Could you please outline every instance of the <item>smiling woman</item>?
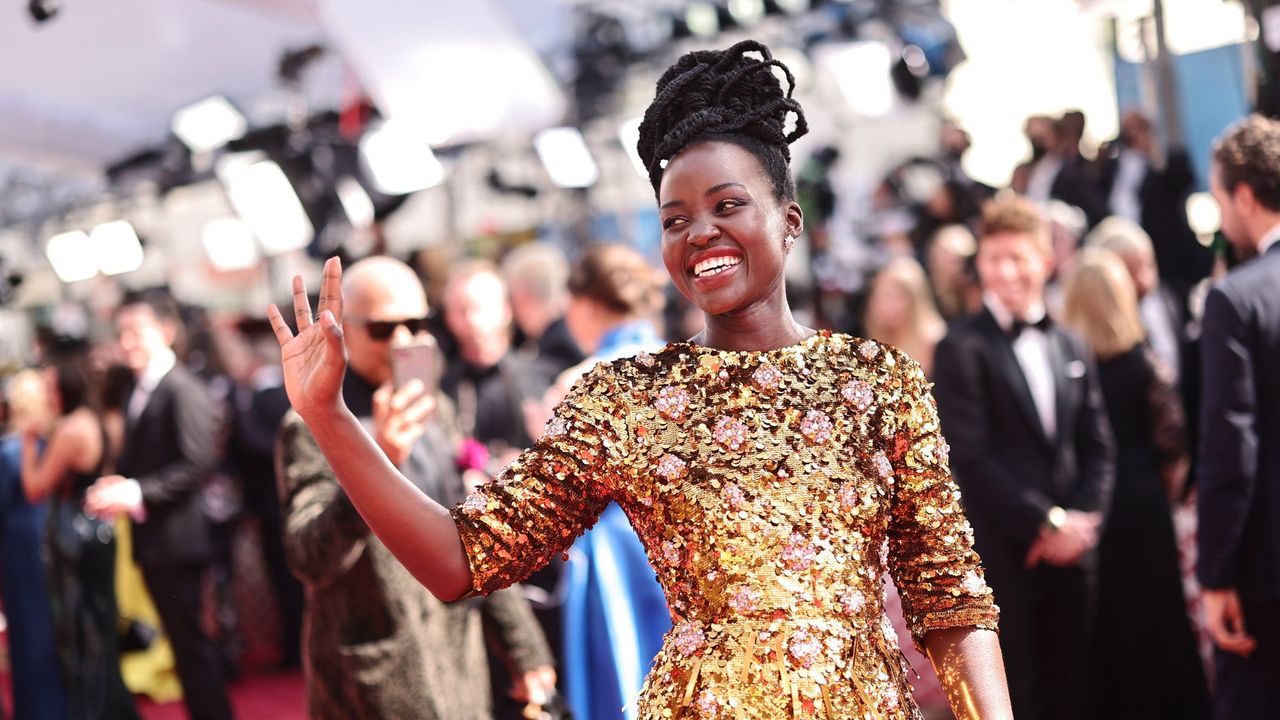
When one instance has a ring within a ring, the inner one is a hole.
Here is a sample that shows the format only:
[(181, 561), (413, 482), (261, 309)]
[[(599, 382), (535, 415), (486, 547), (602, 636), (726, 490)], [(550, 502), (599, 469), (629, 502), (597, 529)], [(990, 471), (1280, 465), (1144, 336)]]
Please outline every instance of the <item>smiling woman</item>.
[(896, 581), (915, 641), (930, 654), (959, 718), (1011, 718), (995, 627), (997, 615), (947, 463), (947, 448), (924, 374), (904, 353), (875, 342), (805, 328), (795, 321), (786, 302), (782, 267), (792, 239), (804, 229), (788, 164), (788, 144), (806, 129), (800, 106), (790, 97), (791, 76), (760, 43), (743, 42), (726, 50), (685, 54), (663, 77), (642, 125), (638, 149), (652, 180), (661, 210), (663, 260), (676, 287), (706, 314), (705, 330), (690, 341), (595, 366), (560, 403), (539, 440), (493, 481), (448, 512), (422, 495), (388, 463), (342, 403), (343, 339), (333, 314), (341, 314), (340, 267), (330, 260), (321, 294), (322, 323), (315, 325), (300, 280), (294, 286), (299, 335), (293, 338), (276, 308), (270, 313), (283, 349), (286, 388), (353, 502), (388, 548), (441, 598), (490, 592), (523, 579), (570, 545), (614, 501), (624, 510), (642, 542), (665, 592), (673, 625), (633, 708), (638, 718), (920, 718), (884, 606), (880, 579), (887, 569)]

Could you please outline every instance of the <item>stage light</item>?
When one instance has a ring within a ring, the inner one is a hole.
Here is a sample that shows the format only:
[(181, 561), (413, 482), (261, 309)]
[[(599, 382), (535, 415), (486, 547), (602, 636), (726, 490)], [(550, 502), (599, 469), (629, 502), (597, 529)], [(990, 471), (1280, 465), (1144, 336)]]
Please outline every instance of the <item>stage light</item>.
[(206, 152), (220, 148), (229, 142), (243, 137), (248, 129), (248, 123), (244, 116), (233, 107), (227, 99), (221, 96), (213, 96), (178, 110), (174, 115), (171, 122), (171, 128), (174, 134), (194, 153)]
[(264, 253), (272, 256), (307, 247), (314, 237), (314, 229), (295, 190), (278, 164), (272, 161), (260, 158), (261, 154), (249, 153), (250, 157), (226, 157), (219, 164), (217, 173), (223, 184), (230, 203), (261, 243)]
[(231, 217), (223, 217), (208, 221), (202, 229), (201, 236), (202, 244), (211, 265), (215, 270), (222, 272), (237, 271), (253, 267), (259, 260), (258, 248), (251, 229), (241, 220)]
[(708, 37), (716, 34), (720, 29), (720, 23), (716, 7), (710, 2), (696, 0), (687, 6), (684, 16), (684, 22), (691, 34), (698, 37)]
[(599, 176), (598, 168), (586, 144), (585, 139), (578, 129), (571, 127), (561, 127), (541, 131), (535, 136), (534, 143), (538, 155), (555, 185), (565, 188), (584, 188), (594, 184)]
[(834, 78), (853, 111), (865, 116), (874, 117), (886, 115), (893, 107), (895, 89), (890, 75), (892, 56), (887, 44), (876, 41), (859, 41), (820, 48), (815, 54), (815, 67)]
[(134, 271), (141, 267), (144, 257), (144, 250), (133, 226), (127, 220), (117, 220), (97, 225), (91, 232), (89, 237), (96, 260), (98, 270), (107, 275), (118, 275)]
[(335, 190), (341, 205), (352, 227), (360, 229), (367, 228), (374, 223), (376, 212), (373, 202), (369, 195), (359, 182), (349, 175), (344, 175), (338, 179), (335, 185)]
[(647, 181), (649, 177), (648, 171), (638, 153), (638, 144), (640, 132), (641, 117), (635, 117), (620, 124), (618, 132), (619, 140), (637, 173)]
[(1212, 244), (1212, 239), (1221, 228), (1222, 219), (1220, 206), (1209, 192), (1197, 192), (1189, 195), (1186, 202), (1185, 208), (1188, 224), (1202, 244), (1208, 246)]
[(391, 195), (404, 195), (437, 185), (444, 180), (444, 168), (435, 156), (422, 133), (403, 123), (390, 121), (365, 133), (359, 144), (361, 160), (375, 187), (380, 192)]
[(764, 17), (765, 9), (763, 0), (728, 0), (726, 7), (730, 18), (739, 26), (746, 27), (756, 24)]
[(98, 275), (98, 264), (89, 236), (82, 231), (77, 230), (57, 234), (50, 238), (46, 245), (46, 255), (59, 279), (66, 284), (90, 279)]

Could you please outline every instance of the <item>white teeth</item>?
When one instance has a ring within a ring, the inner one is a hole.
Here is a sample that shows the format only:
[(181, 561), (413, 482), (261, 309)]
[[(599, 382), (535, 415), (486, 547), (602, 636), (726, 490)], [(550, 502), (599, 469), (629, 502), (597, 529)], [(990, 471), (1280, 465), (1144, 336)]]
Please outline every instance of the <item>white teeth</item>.
[(741, 262), (741, 258), (733, 256), (720, 256), (702, 261), (696, 264), (694, 270), (694, 274), (699, 277), (708, 277), (724, 271), (731, 267), (735, 266)]

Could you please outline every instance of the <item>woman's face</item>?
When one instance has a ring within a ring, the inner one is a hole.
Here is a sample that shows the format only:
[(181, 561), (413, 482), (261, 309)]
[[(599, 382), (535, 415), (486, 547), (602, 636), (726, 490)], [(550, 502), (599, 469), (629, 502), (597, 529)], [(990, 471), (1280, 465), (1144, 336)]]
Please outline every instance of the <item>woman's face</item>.
[(802, 231), (802, 214), (796, 202), (780, 202), (774, 195), (773, 186), (756, 156), (734, 143), (711, 141), (689, 147), (670, 161), (663, 174), (659, 192), (663, 260), (677, 290), (707, 314), (718, 315), (738, 312), (781, 293), (785, 260), (784, 239), (788, 234), (797, 235)]
[(867, 307), (867, 317), (874, 324), (889, 330), (897, 331), (903, 329), (908, 321), (910, 306), (910, 297), (900, 282), (882, 272), (873, 282)]

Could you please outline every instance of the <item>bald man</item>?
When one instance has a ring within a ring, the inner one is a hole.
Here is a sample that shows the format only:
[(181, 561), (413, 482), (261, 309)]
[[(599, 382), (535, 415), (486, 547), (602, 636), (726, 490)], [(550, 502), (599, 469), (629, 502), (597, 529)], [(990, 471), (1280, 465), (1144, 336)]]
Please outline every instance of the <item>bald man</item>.
[[(404, 718), (478, 720), (491, 718), (491, 700), (482, 621), (486, 615), (498, 632), (518, 694), (543, 693), (554, 687), (555, 676), (546, 642), (526, 601), (516, 590), (497, 592), (484, 599), (444, 605), (419, 584), (373, 535), (342, 490), (306, 426), (294, 412), (283, 423), (277, 454), (286, 554), (291, 568), (304, 584), (307, 597), (302, 646), (310, 718)], [(464, 484), (455, 466), (456, 442), (433, 392), (415, 380), (396, 390), (392, 386), (391, 346), (426, 337), (427, 300), (422, 284), (408, 265), (379, 256), (353, 264), (344, 278), (345, 307), (342, 322), (350, 362), (342, 394), (351, 411), (361, 419), (386, 455), (414, 483), (436, 501), (449, 507), (465, 497)]]

